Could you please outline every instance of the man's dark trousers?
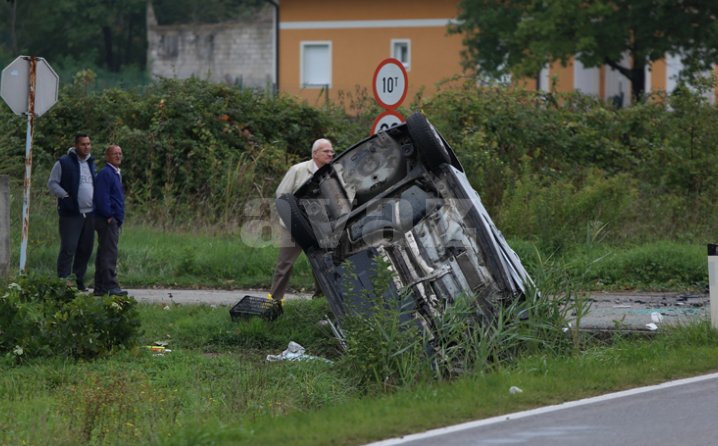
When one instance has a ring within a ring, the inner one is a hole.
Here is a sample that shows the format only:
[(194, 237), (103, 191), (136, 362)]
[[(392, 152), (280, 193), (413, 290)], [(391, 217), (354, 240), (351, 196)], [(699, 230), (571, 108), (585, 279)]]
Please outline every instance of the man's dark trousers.
[(119, 285), (117, 279), (116, 267), (118, 254), (119, 228), (116, 220), (112, 219), (111, 223), (107, 223), (107, 219), (98, 216), (95, 220), (95, 225), (98, 235), (98, 247), (96, 255), (95, 268), (95, 272), (94, 293), (107, 292), (114, 289), (118, 289)]
[(94, 242), (94, 219), (91, 213), (72, 216), (59, 215), (59, 230), (61, 243), (60, 250), (57, 261), (57, 269), (58, 277), (67, 278), (70, 274), (74, 274), (77, 280), (82, 282), (91, 256)]

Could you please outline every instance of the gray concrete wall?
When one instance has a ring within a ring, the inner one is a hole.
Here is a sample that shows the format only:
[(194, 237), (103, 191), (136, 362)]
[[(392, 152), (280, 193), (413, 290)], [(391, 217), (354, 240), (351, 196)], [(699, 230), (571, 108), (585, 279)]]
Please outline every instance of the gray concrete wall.
[(174, 25), (157, 25), (152, 12), (148, 10), (148, 70), (155, 77), (177, 78), (181, 79), (193, 77), (214, 82), (247, 87), (257, 89), (272, 89), (274, 84), (274, 8), (268, 5), (257, 12), (256, 16), (250, 19), (216, 24)]
[(10, 248), (10, 211), (9, 178), (7, 175), (0, 175), (0, 277), (6, 278), (9, 273), (11, 255)]

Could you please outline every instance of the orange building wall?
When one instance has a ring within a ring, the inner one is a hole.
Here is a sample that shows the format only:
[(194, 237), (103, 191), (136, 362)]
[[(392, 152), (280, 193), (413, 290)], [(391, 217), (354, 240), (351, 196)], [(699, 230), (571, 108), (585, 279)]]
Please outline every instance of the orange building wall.
[(392, 1), (380, 0), (337, 0), (333, 1), (321, 0), (281, 0), (280, 4), (281, 10), (281, 21), (316, 21), (339, 20), (379, 20), (416, 18), (420, 19), (444, 17), (456, 18), (459, 0), (396, 0)]
[[(570, 59), (565, 67), (559, 62), (552, 64), (550, 68), (549, 83), (552, 91), (559, 92), (570, 92), (574, 91), (574, 66), (573, 59)], [(556, 79), (555, 90), (553, 88), (553, 83)]]
[(650, 75), (651, 77), (651, 92), (666, 91), (667, 83), (667, 70), (666, 61), (663, 59), (655, 61), (651, 65)]
[[(310, 104), (323, 103), (326, 99), (319, 88), (301, 88), (300, 83), (300, 45), (302, 41), (332, 41), (332, 85), (329, 94), (330, 100), (336, 100), (340, 90), (353, 93), (357, 86), (366, 89), (372, 95), (372, 76), (378, 64), (384, 59), (391, 56), (391, 39), (406, 39), (411, 41), (410, 65), (406, 105), (423, 86), (427, 94), (434, 92), (436, 82), (462, 73), (460, 53), (462, 49), (461, 36), (456, 35), (448, 36), (447, 27), (406, 27), (389, 29), (383, 28), (323, 29), (284, 29), (280, 31), (280, 60), (279, 83), (281, 91), (306, 99)], [(326, 3), (314, 0), (282, 0), (280, 22), (339, 20), (396, 20), (419, 19), (447, 19), (456, 17), (458, 1), (440, 2), (424, 0), (385, 2), (374, 0), (367, 0), (360, 2), (335, 2), (330, 9)]]

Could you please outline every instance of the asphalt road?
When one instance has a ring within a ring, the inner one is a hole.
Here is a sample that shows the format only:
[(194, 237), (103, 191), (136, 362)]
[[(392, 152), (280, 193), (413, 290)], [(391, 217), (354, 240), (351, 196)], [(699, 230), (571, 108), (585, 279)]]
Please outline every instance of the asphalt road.
[[(129, 295), (134, 297), (138, 302), (162, 304), (160, 303), (222, 305), (232, 305), (236, 303), (245, 295), (264, 296), (268, 295), (268, 290), (237, 290), (195, 289), (162, 289), (158, 288), (146, 289), (137, 289), (127, 288)], [(287, 293), (284, 299), (309, 299), (312, 295), (300, 293)]]
[(370, 446), (427, 446), (431, 445), (454, 446), (485, 446), (508, 445), (553, 446), (615, 446), (619, 445), (642, 446), (715, 446), (718, 442), (718, 424), (714, 422), (718, 410), (718, 373), (699, 377), (665, 383), (547, 407), (501, 416), (374, 443)]
[[(574, 314), (572, 323), (586, 330), (612, 330), (617, 329), (637, 331), (655, 331), (666, 325), (685, 323), (701, 318), (710, 318), (709, 294), (671, 293), (657, 293), (614, 292), (610, 293), (592, 293), (586, 297), (589, 305), (588, 313), (577, 320)], [(139, 302), (154, 303), (198, 304), (234, 306), (244, 295), (266, 296), (268, 290), (201, 290), (179, 289), (127, 289)], [(285, 296), (286, 299), (309, 299), (311, 294), (299, 293), (290, 293)]]
[(710, 299), (708, 293), (657, 293), (614, 292), (610, 293), (592, 293), (586, 297), (590, 305), (586, 316), (579, 321), (580, 327), (589, 330), (602, 330), (619, 329), (645, 331), (652, 331), (659, 330), (661, 326), (683, 324), (704, 318), (710, 318)]

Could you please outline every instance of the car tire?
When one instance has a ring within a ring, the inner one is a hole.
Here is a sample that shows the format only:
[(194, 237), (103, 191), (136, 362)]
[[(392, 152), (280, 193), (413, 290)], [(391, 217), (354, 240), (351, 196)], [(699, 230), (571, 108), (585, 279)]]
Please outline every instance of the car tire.
[(433, 126), (422, 114), (417, 112), (409, 116), (406, 122), (408, 132), (420, 157), (429, 169), (435, 170), (443, 164), (452, 162), (450, 156), (438, 133)]
[(276, 199), (277, 212), (294, 240), (306, 251), (310, 249), (318, 246), (318, 242), (310, 223), (308, 219), (301, 211), (296, 197), (291, 194), (284, 194)]

